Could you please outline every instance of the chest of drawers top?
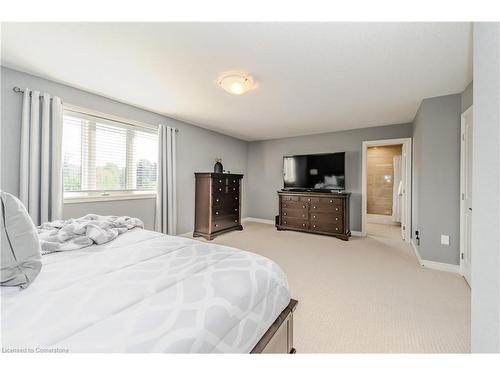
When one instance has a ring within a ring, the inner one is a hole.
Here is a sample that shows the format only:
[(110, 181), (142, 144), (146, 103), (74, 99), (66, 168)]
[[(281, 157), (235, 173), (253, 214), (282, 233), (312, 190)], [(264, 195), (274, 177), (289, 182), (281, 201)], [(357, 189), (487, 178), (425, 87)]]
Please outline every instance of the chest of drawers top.
[(202, 178), (223, 179), (227, 179), (231, 178), (238, 179), (243, 179), (243, 174), (220, 173), (204, 172), (196, 172), (195, 174), (196, 178)]

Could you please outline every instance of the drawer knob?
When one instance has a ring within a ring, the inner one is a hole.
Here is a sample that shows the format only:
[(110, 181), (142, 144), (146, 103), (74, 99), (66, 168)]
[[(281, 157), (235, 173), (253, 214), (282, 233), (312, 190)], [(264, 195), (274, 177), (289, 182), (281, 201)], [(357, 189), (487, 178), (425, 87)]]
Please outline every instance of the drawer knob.
[(219, 183), (223, 182), (221, 181), (223, 180), (219, 180)]
[(286, 207), (288, 205), (285, 204), (282, 206)]
[(337, 211), (340, 209), (336, 208), (336, 212)]
[(309, 203), (311, 200), (309, 197), (308, 199)]
[(233, 191), (235, 191), (237, 189), (233, 187)]
[(330, 203), (333, 203), (333, 200), (330, 200)]
[(219, 215), (219, 212), (217, 211), (214, 213), (217, 215)]
[(338, 228), (336, 228), (336, 231), (338, 231)]
[(284, 221), (284, 224), (287, 224), (287, 221)]
[(285, 212), (284, 215), (285, 216), (288, 214)]
[(316, 218), (315, 214), (314, 216), (313, 214), (313, 218)]
[(316, 209), (316, 206), (313, 206), (314, 209)]
[(303, 223), (302, 226), (305, 227), (305, 223)]
[(217, 197), (216, 202), (219, 202), (219, 199)]
[(235, 223), (239, 222), (237, 221), (239, 220), (234, 220)]
[(335, 218), (336, 221), (338, 221), (338, 218)]
[(219, 188), (219, 191), (222, 191), (222, 188)]
[(233, 180), (233, 183), (237, 182), (235, 181), (237, 180)]
[(218, 224), (215, 224), (215, 227), (218, 227)]
[(304, 204), (302, 207), (305, 208), (306, 208)]
[(316, 225), (313, 225), (313, 228), (316, 228)]
[(236, 208), (233, 210), (237, 212), (239, 210)]

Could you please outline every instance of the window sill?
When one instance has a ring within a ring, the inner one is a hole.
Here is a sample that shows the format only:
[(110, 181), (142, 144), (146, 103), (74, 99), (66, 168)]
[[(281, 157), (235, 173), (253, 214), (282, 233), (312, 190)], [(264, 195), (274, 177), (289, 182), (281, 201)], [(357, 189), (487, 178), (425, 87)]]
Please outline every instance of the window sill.
[(64, 197), (64, 204), (90, 203), (93, 202), (118, 201), (128, 200), (147, 199), (156, 199), (156, 193), (137, 193), (135, 194), (115, 194), (104, 196), (91, 196), (85, 195), (69, 197)]

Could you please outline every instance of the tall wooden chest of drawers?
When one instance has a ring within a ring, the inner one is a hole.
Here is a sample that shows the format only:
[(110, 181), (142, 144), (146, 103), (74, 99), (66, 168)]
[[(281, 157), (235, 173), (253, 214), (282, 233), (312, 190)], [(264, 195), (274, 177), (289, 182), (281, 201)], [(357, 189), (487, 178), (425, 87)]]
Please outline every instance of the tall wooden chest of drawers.
[(294, 230), (334, 236), (347, 241), (351, 234), (349, 220), (349, 205), (350, 193), (328, 193), (306, 192), (297, 192), (279, 191), (279, 214), (277, 228), (279, 230)]
[(195, 225), (193, 234), (194, 238), (200, 236), (211, 240), (220, 234), (235, 230), (242, 230), (241, 219), (241, 181), (244, 175), (238, 174), (206, 173), (195, 173)]

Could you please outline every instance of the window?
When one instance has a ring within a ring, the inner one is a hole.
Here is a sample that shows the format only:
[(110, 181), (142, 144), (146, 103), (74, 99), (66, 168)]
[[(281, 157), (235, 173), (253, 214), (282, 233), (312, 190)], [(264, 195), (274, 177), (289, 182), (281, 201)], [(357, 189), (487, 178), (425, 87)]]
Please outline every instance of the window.
[(141, 196), (156, 193), (158, 148), (157, 142), (158, 138), (156, 128), (142, 127), (116, 120), (75, 111), (65, 110), (63, 118), (63, 179), (65, 199), (96, 199)]

